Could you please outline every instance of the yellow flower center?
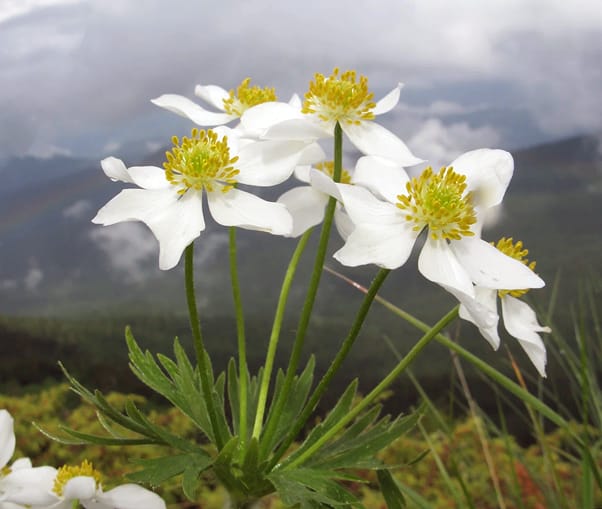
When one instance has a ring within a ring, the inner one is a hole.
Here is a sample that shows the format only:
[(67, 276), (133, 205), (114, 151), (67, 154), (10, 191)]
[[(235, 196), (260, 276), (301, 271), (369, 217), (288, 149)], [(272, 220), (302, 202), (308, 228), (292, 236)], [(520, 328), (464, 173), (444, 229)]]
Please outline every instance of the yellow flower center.
[(360, 76), (357, 82), (356, 71), (347, 71), (339, 76), (339, 69), (335, 68), (330, 76), (326, 77), (318, 72), (314, 76), (314, 81), (310, 81), (309, 90), (306, 94), (302, 109), (303, 113), (316, 115), (325, 122), (337, 122), (351, 124), (359, 124), (365, 120), (372, 120), (374, 116), (373, 110), (376, 104), (373, 100), (373, 94), (368, 89), (368, 79), (364, 76)]
[(232, 188), (237, 183), (235, 176), (240, 172), (233, 166), (239, 157), (230, 157), (226, 135), (220, 141), (217, 134), (211, 130), (204, 131), (193, 128), (191, 138), (183, 137), (181, 142), (176, 135), (172, 139), (174, 146), (172, 150), (166, 153), (167, 161), (163, 164), (167, 180), (174, 185), (180, 186), (178, 193), (183, 194), (191, 188), (198, 191), (204, 188), (209, 192), (213, 191), (216, 183), (222, 186), (221, 191), (226, 192)]
[[(529, 260), (525, 258), (529, 253), (528, 249), (524, 249), (522, 241), (517, 241), (515, 244), (512, 237), (508, 238), (502, 237), (496, 244), (492, 243), (497, 249), (508, 256), (517, 260), (528, 266), (531, 270), (535, 270), (536, 263), (535, 261), (529, 262)], [(522, 296), (529, 291), (527, 289), (520, 289), (516, 290), (499, 290), (498, 294), (501, 298), (505, 295), (510, 295), (517, 298)]]
[[(320, 163), (315, 165), (315, 168), (321, 171), (327, 175), (334, 179), (334, 161), (328, 161)], [(351, 176), (347, 170), (342, 169), (339, 183), (351, 184)]]
[(63, 496), (63, 491), (65, 486), (68, 481), (76, 477), (83, 476), (92, 477), (96, 482), (97, 489), (101, 483), (101, 476), (100, 472), (94, 469), (92, 463), (85, 459), (79, 466), (72, 466), (64, 465), (58, 469), (53, 488), (53, 492), (59, 496)]
[(251, 78), (245, 78), (235, 91), (229, 90), (229, 98), (224, 99), (224, 108), (227, 113), (236, 115), (240, 117), (248, 108), (260, 104), (277, 100), (275, 89), (266, 87), (262, 88), (256, 85), (249, 86)]
[(471, 227), (476, 221), (476, 215), (472, 202), (472, 192), (466, 193), (466, 177), (453, 171), (452, 167), (442, 167), (436, 175), (429, 166), (419, 177), (415, 177), (406, 184), (407, 195), (398, 195), (397, 207), (403, 211), (406, 219), (414, 224), (413, 231), (419, 231), (428, 226), (430, 237), (435, 240), (441, 239), (458, 240), (463, 236), (474, 236)]

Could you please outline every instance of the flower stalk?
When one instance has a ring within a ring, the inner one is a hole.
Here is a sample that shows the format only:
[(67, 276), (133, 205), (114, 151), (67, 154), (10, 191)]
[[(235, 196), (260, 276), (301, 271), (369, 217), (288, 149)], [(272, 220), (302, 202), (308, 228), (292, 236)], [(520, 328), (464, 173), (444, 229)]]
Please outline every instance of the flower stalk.
[[(265, 429), (266, 436), (270, 439), (276, 429), (278, 422), (278, 417), (290, 392), (293, 381), (299, 362), (314, 304), (322, 273), (332, 226), (337, 200), (330, 196), (327, 206), (309, 286), (299, 322), (296, 335), (288, 365), (282, 390), (275, 400), (274, 407)], [(340, 125), (337, 121), (334, 131), (334, 164), (333, 179), (335, 183), (340, 181), (342, 170), (342, 130)], [(267, 438), (262, 442), (266, 444), (271, 442)], [(261, 454), (265, 455), (267, 451), (261, 450)]]
[(218, 423), (216, 407), (216, 402), (213, 393), (213, 374), (204, 345), (202, 336), (200, 320), (197, 307), (194, 283), (194, 242), (185, 248), (185, 284), (189, 318), (198, 368), (201, 382), (201, 388), (209, 416), (218, 451), (224, 446), (225, 440), (221, 426)]

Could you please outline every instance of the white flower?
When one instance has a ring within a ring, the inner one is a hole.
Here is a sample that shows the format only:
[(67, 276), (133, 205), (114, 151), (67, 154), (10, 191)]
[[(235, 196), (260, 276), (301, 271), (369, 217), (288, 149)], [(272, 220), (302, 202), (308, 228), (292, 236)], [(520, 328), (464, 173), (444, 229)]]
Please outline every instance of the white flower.
[(166, 503), (156, 494), (135, 484), (125, 484), (104, 492), (100, 480), (100, 474), (85, 460), (80, 466), (65, 466), (58, 469), (51, 467), (39, 467), (22, 470), (13, 474), (12, 482), (15, 487), (8, 500), (13, 503), (24, 505), (33, 509), (69, 509), (73, 507), (73, 502), (78, 501), (87, 509), (166, 509)]
[(412, 180), (394, 164), (383, 159), (375, 158), (355, 176), (356, 182), (374, 191), (382, 200), (375, 197), (373, 193), (359, 186), (339, 186), (345, 208), (355, 226), (346, 243), (334, 256), (342, 265), (355, 266), (372, 263), (388, 269), (398, 268), (406, 262), (418, 237), (423, 230), (427, 230), (426, 239), (418, 260), (419, 271), (428, 279), (440, 285), (470, 307), (470, 313), (483, 326), (491, 326), (497, 323), (497, 315), (475, 299), (475, 286), (494, 289), (538, 288), (544, 285), (543, 281), (522, 263), (504, 254), (480, 238), (481, 218), (486, 209), (500, 203), (513, 172), (513, 159), (506, 151), (483, 149), (464, 154), (436, 174), (429, 168)]
[(321, 138), (332, 137), (337, 121), (354, 146), (365, 154), (385, 157), (403, 166), (409, 166), (423, 162), (414, 156), (402, 140), (385, 128), (373, 121), (375, 116), (388, 112), (397, 104), (402, 84), (398, 85), (378, 102), (373, 102), (373, 95), (368, 88), (367, 80), (363, 75), (357, 80), (355, 71), (347, 71), (340, 75), (337, 67), (329, 77), (316, 73), (301, 108), (288, 104), (276, 102), (268, 102), (248, 109), (241, 118), (241, 125), (246, 132), (263, 133), (261, 137), (267, 139), (284, 139), (314, 141)]
[[(497, 299), (499, 295), (501, 303), (503, 320), (505, 328), (509, 334), (517, 339), (541, 376), (545, 378), (546, 354), (546, 349), (538, 332), (550, 333), (552, 329), (539, 324), (535, 313), (530, 306), (518, 298), (526, 293), (526, 289), (504, 290), (499, 291), (494, 289), (475, 287), (475, 299), (493, 313), (497, 313)], [(483, 336), (487, 339), (494, 349), (499, 348), (500, 340), (497, 328), (497, 323), (493, 326), (484, 326), (479, 320), (471, 315), (471, 302), (463, 298), (460, 310), (460, 317), (475, 324)], [(512, 238), (502, 238), (497, 244), (497, 248), (501, 251), (524, 264), (533, 270), (535, 266), (535, 262), (530, 263), (524, 258), (529, 252), (523, 248), (522, 242), (513, 243)]]
[(102, 169), (111, 179), (136, 184), (141, 189), (125, 189), (103, 207), (93, 219), (94, 223), (105, 225), (137, 220), (146, 223), (160, 243), (159, 267), (164, 270), (177, 265), (183, 251), (206, 228), (203, 213), (203, 196), (206, 195), (210, 213), (218, 224), (263, 231), (279, 235), (289, 235), (293, 220), (284, 205), (266, 201), (235, 187), (237, 183), (266, 186), (277, 184), (288, 178), (299, 161), (307, 156), (308, 145), (302, 142), (265, 141), (255, 142), (241, 139), (229, 128), (219, 127), (214, 130), (200, 131), (194, 130), (191, 138), (184, 137), (181, 141), (174, 137), (174, 148), (168, 154), (164, 169), (150, 166), (126, 168), (122, 161), (112, 157), (102, 160)]
[(16, 509), (21, 507), (5, 500), (12, 493), (13, 489), (10, 478), (13, 473), (25, 469), (31, 468), (31, 461), (27, 458), (21, 458), (17, 460), (8, 468), (8, 463), (14, 453), (16, 442), (16, 438), (14, 432), (14, 421), (8, 410), (0, 409), (0, 509)]
[[(308, 229), (319, 224), (323, 221), (327, 204), (330, 196), (334, 196), (339, 201), (335, 210), (335, 224), (342, 238), (346, 239), (353, 229), (353, 225), (342, 206), (342, 197), (338, 189), (339, 183), (335, 183), (333, 179), (334, 165), (332, 161), (315, 164), (314, 167), (304, 165), (296, 167), (294, 173), (298, 180), (309, 185), (292, 188), (279, 197), (278, 202), (285, 205), (293, 217), (293, 228), (290, 237), (298, 237)], [(343, 169), (340, 181), (343, 184), (354, 184), (354, 178), (352, 174)]]
[(263, 103), (277, 100), (274, 88), (250, 86), (251, 78), (247, 78), (234, 90), (227, 91), (218, 85), (195, 86), (195, 94), (218, 111), (209, 111), (185, 97), (177, 94), (165, 94), (151, 100), (154, 104), (187, 118), (200, 126), (214, 126), (226, 124), (240, 117), (250, 107)]

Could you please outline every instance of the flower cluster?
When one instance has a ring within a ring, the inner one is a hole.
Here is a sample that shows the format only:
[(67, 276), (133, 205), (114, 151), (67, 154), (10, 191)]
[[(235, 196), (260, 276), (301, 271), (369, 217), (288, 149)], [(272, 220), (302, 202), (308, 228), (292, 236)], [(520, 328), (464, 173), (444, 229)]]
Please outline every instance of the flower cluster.
[[(519, 299), (528, 289), (544, 287), (544, 282), (525, 261), (521, 245), (505, 240), (495, 246), (482, 238), (483, 223), (489, 210), (501, 203), (514, 171), (512, 156), (507, 151), (484, 148), (467, 152), (440, 169), (426, 167), (422, 172), (412, 169), (412, 178), (406, 169), (425, 161), (415, 156), (401, 139), (374, 120), (395, 107), (399, 100), (401, 83), (379, 100), (375, 100), (366, 77), (335, 68), (330, 75), (316, 74), (302, 100), (296, 94), (287, 102), (278, 102), (274, 89), (251, 86), (249, 77), (230, 92), (216, 85), (197, 86), (194, 93), (215, 110), (211, 111), (182, 96), (167, 93), (153, 100), (154, 104), (186, 117), (205, 130), (193, 129), (190, 138), (174, 138), (163, 167), (129, 167), (112, 156), (102, 161), (102, 168), (109, 178), (138, 186), (123, 190), (100, 210), (92, 222), (105, 225), (134, 220), (145, 222), (160, 242), (159, 268), (168, 270), (177, 264), (185, 248), (205, 229), (204, 200), (216, 223), (295, 237), (321, 222), (330, 196), (338, 200), (334, 219), (345, 244), (333, 256), (344, 266), (372, 264), (391, 270), (406, 264), (416, 243), (422, 243), (417, 266), (423, 276), (451, 293), (461, 303), (460, 316), (474, 324), (495, 349), (499, 346), (497, 296), (501, 298), (505, 328), (518, 339), (540, 374), (545, 377), (546, 353), (539, 333), (550, 330), (539, 325), (531, 308)], [(339, 128), (362, 154), (351, 173), (334, 164), (318, 142), (333, 137)], [(268, 202), (238, 188), (238, 184), (270, 186), (282, 183), (293, 174), (306, 185), (287, 190), (277, 202)], [(232, 128), (223, 125), (234, 121), (238, 123)]]
[(71, 509), (77, 501), (87, 509), (166, 509), (165, 503), (158, 495), (136, 484), (124, 484), (107, 491), (103, 491), (100, 473), (94, 469), (91, 463), (84, 461), (80, 466), (64, 466), (58, 469), (50, 466), (33, 467), (28, 457), (15, 460), (9, 468), (7, 464), (14, 453), (16, 441), (13, 427), (14, 423), (12, 416), (4, 409), (0, 409), (0, 463), (2, 467), (0, 471), (0, 509)]

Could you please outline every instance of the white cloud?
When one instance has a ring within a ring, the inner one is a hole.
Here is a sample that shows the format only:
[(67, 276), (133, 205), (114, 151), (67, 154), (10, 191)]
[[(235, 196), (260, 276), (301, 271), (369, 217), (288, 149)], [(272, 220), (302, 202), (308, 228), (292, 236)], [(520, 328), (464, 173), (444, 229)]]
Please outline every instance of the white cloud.
[(115, 153), (122, 147), (122, 143), (117, 141), (111, 140), (104, 145), (102, 149), (103, 154), (108, 155), (114, 154)]
[(3, 290), (13, 290), (17, 288), (18, 284), (17, 280), (13, 279), (6, 279), (0, 281), (0, 289)]
[(62, 213), (63, 217), (70, 219), (82, 219), (86, 217), (91, 218), (90, 210), (92, 210), (92, 206), (91, 202), (87, 200), (82, 199), (75, 202), (71, 205), (63, 209)]
[(463, 152), (480, 148), (493, 148), (500, 144), (500, 136), (496, 130), (488, 125), (474, 128), (463, 122), (446, 125), (437, 119), (428, 119), (407, 142), (414, 153), (423, 158), (435, 169), (448, 164)]
[(29, 268), (29, 269), (23, 280), (25, 287), (28, 291), (35, 292), (39, 286), (42, 281), (44, 277), (43, 271), (37, 266), (34, 266)]
[(143, 281), (155, 272), (150, 265), (150, 259), (157, 263), (158, 251), (157, 241), (147, 227), (140, 223), (132, 222), (127, 222), (105, 227), (94, 228), (89, 234), (90, 238), (107, 256), (112, 268), (124, 276), (127, 282), (135, 283)]

